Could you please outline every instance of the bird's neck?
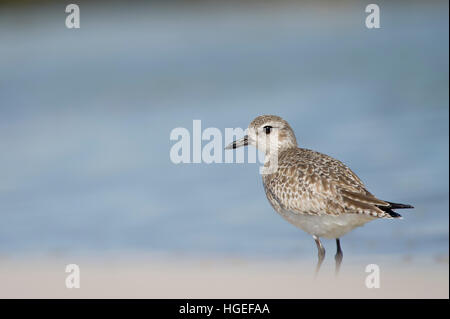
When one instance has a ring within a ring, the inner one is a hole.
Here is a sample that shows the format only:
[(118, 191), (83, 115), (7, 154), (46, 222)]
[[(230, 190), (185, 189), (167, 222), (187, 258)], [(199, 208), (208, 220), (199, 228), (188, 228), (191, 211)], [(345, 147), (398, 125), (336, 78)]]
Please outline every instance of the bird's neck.
[(292, 148), (297, 148), (296, 144), (295, 146), (289, 147), (280, 147), (278, 148), (274, 151), (270, 152), (270, 151), (265, 153), (264, 162), (264, 174), (271, 174), (275, 173), (278, 169), (278, 165), (281, 154), (286, 151)]

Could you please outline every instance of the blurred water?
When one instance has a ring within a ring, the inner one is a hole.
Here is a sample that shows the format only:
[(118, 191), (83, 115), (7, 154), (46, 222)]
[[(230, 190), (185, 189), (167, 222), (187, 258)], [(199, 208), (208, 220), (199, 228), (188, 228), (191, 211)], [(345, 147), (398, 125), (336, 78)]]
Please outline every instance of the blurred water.
[(364, 27), (364, 5), (357, 2), (346, 2), (332, 9), (310, 4), (203, 6), (98, 6), (81, 2), (81, 30), (69, 30), (64, 27), (64, 5), (54, 4), (29, 10), (0, 8), (0, 253), (8, 255), (38, 253), (105, 253), (113, 251), (259, 255), (292, 258), (310, 254), (316, 249), (310, 236), (288, 224), (272, 210), (265, 198), (257, 164), (196, 164), (174, 165), (169, 158), (171, 130), (176, 127), (192, 128), (192, 119), (201, 119), (203, 127), (246, 127), (255, 116), (265, 113), (281, 115), (291, 123), (301, 146), (324, 152), (345, 162), (359, 175), (373, 193), (383, 199), (413, 204), (417, 209), (404, 212), (404, 221), (375, 221), (347, 235), (343, 240), (344, 250), (357, 254), (448, 255), (449, 162), (448, 87), (448, 4), (444, 2), (382, 4), (382, 29), (370, 31)]

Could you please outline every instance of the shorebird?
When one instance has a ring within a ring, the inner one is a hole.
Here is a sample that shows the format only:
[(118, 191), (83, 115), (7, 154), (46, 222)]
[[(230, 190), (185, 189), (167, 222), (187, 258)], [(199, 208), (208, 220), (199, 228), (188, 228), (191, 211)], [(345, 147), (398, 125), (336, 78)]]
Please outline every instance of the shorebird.
[(393, 219), (402, 217), (393, 209), (414, 208), (410, 205), (395, 203), (378, 199), (368, 191), (362, 181), (353, 171), (340, 161), (329, 156), (315, 151), (298, 147), (297, 141), (293, 130), (287, 122), (279, 116), (271, 115), (263, 115), (253, 119), (248, 128), (248, 135), (228, 145), (225, 149), (235, 149), (243, 146), (252, 145), (265, 153), (264, 167), (266, 171), (262, 176), (265, 193), (272, 207), (287, 221), (311, 235), (315, 241), (318, 251), (318, 258), (315, 274), (317, 275), (325, 257), (325, 250), (320, 240), (321, 237), (336, 240), (337, 250), (335, 257), (335, 274), (339, 273), (343, 257), (340, 241), (341, 237), (355, 228), (375, 219)]

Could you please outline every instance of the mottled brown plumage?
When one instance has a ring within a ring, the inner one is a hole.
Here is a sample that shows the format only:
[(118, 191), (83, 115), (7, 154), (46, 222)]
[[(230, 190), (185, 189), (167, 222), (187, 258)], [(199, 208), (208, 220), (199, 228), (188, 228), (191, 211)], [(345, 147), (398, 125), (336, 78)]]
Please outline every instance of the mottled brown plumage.
[(389, 203), (378, 199), (367, 190), (361, 180), (343, 163), (329, 156), (311, 150), (299, 148), (290, 148), (280, 152), (278, 159), (278, 169), (275, 173), (263, 175), (263, 180), (266, 192), (274, 197), (270, 199), (272, 205), (274, 200), (284, 209), (301, 214), (315, 215), (326, 214), (332, 215), (351, 214), (364, 214), (380, 218), (393, 218), (385, 211), (381, 210), (379, 206), (390, 207)]

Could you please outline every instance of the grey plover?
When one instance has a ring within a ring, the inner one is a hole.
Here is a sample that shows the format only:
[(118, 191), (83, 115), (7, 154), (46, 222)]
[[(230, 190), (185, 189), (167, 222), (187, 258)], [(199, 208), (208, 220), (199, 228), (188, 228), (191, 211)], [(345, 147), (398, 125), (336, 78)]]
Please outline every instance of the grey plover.
[(336, 239), (337, 251), (335, 257), (335, 272), (338, 274), (343, 257), (340, 241), (340, 237), (357, 227), (375, 219), (388, 219), (402, 217), (392, 209), (413, 208), (411, 205), (394, 203), (378, 199), (368, 191), (357, 175), (341, 162), (327, 155), (307, 149), (299, 148), (294, 132), (288, 123), (279, 116), (269, 115), (263, 115), (253, 119), (248, 128), (248, 135), (228, 145), (225, 149), (234, 149), (242, 146), (253, 145), (265, 153), (265, 160), (264, 167), (269, 168), (273, 163), (277, 162), (275, 169), (262, 175), (265, 192), (270, 203), (277, 212), (290, 223), (310, 234), (314, 238), (318, 251), (318, 259), (316, 270), (316, 276), (325, 257), (325, 250), (320, 240), (321, 237), (328, 239)]

